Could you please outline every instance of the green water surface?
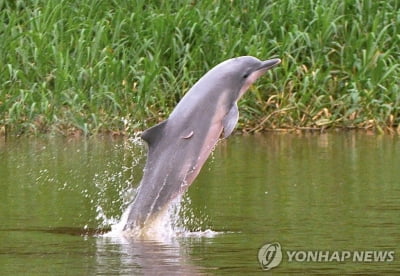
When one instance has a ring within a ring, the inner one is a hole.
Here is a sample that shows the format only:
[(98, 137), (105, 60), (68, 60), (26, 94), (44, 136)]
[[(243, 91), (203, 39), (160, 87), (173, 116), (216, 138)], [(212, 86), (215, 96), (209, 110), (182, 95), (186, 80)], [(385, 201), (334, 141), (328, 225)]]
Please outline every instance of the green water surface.
[[(185, 236), (177, 237), (167, 242), (129, 240), (116, 237), (104, 237), (95, 233), (107, 230), (118, 221), (140, 180), (146, 156), (146, 148), (130, 139), (23, 138), (0, 142), (0, 275), (226, 275), (301, 274), (400, 274), (400, 165), (400, 143), (397, 137), (368, 135), (361, 132), (321, 134), (271, 134), (248, 136), (233, 136), (219, 144), (185, 197), (185, 209), (180, 216), (187, 232)], [(355, 261), (348, 259), (341, 261), (289, 261), (287, 251), (359, 252), (393, 252), (393, 259)], [(257, 258), (258, 251), (264, 244), (278, 242), (282, 246), (283, 260), (278, 266), (268, 271), (262, 270)]]

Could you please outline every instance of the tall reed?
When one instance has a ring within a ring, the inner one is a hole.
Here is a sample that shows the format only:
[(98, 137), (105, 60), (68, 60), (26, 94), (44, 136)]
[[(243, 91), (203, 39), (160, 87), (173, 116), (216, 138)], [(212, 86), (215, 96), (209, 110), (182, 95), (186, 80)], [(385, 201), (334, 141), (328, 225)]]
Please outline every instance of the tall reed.
[(240, 103), (241, 115), (239, 127), (247, 131), (282, 128), (304, 128), (308, 129), (333, 127), (386, 129), (399, 126), (400, 77), (400, 2), (395, 0), (368, 0), (342, 1), (338, 0), (278, 1), (251, 0), (247, 1), (178, 1), (35, 0), (31, 1), (0, 1), (0, 75), (0, 126), (13, 134), (52, 132), (68, 133), (77, 131), (87, 134), (102, 131), (129, 132), (149, 126), (165, 118), (188, 89), (210, 68), (225, 59), (241, 55), (251, 55), (261, 58), (280, 57), (284, 63), (258, 82)]

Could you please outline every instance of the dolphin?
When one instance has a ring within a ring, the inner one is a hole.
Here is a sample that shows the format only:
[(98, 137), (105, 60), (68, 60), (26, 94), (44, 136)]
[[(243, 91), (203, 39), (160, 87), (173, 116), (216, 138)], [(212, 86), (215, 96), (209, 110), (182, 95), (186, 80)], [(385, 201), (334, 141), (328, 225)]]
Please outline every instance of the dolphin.
[(277, 58), (263, 61), (251, 56), (242, 56), (227, 60), (217, 65), (200, 78), (180, 101), (166, 120), (144, 131), (141, 136), (148, 146), (148, 154), (143, 176), (134, 200), (128, 208), (128, 215), (124, 230), (140, 230), (149, 225), (158, 216), (166, 211), (170, 202), (179, 195), (185, 192), (194, 180), (218, 141), (220, 137), (227, 138), (233, 131), (238, 121), (239, 115), (237, 102), (250, 86), (254, 82), (269, 69), (279, 64), (281, 60)]

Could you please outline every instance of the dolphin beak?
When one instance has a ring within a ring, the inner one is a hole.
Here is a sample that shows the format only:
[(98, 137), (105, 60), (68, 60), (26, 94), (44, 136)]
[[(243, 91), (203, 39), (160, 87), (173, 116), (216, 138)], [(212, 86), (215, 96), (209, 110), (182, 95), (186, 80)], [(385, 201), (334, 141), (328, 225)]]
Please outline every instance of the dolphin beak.
[(272, 59), (268, 60), (262, 62), (262, 64), (258, 70), (262, 70), (264, 71), (268, 70), (281, 63), (281, 59), (277, 58), (276, 59)]
[(274, 59), (272, 59), (264, 61), (261, 62), (261, 66), (259, 67), (250, 74), (242, 88), (240, 90), (238, 99), (239, 98), (245, 93), (252, 83), (253, 83), (260, 77), (268, 70), (279, 64), (282, 61), (278, 58)]

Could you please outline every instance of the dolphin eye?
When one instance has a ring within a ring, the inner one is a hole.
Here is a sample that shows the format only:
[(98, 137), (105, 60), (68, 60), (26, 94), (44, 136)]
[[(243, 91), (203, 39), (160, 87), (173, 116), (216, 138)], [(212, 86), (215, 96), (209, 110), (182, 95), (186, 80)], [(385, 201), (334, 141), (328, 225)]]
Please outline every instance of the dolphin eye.
[(246, 73), (243, 75), (243, 79), (246, 79), (249, 75), (249, 73)]

